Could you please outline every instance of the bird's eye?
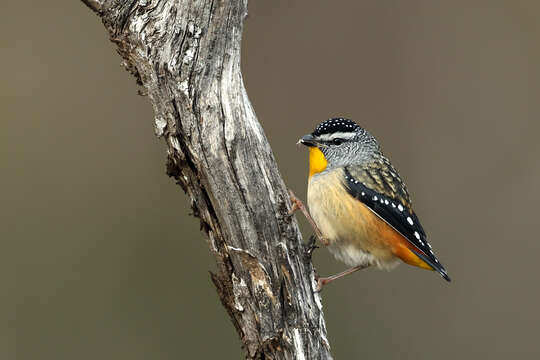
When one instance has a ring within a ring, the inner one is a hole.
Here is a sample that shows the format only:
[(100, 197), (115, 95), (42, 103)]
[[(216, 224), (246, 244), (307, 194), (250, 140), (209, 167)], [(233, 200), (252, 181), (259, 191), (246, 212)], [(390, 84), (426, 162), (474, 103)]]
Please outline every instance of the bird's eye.
[(343, 143), (344, 141), (344, 140), (340, 138), (336, 138), (332, 140), (332, 144), (337, 145), (339, 145)]

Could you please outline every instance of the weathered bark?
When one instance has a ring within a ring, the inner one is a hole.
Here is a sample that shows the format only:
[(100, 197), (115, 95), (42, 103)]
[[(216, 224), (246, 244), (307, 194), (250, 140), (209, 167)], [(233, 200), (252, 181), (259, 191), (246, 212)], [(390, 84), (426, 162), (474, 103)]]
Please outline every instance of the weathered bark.
[(247, 14), (247, 0), (82, 0), (100, 16), (128, 69), (150, 98), (155, 114), (154, 122), (156, 135), (165, 139), (167, 146), (167, 171), (190, 196), (194, 213), (201, 219), (201, 228), (208, 234), (210, 247), (216, 258), (219, 270), (212, 277), (219, 295), (241, 338), (248, 358), (291, 359), (331, 359), (319, 294), (312, 292), (316, 285), (313, 268), (295, 221), (288, 214), (291, 204), (268, 142), (247, 97), (240, 69), (240, 45), (244, 19)]

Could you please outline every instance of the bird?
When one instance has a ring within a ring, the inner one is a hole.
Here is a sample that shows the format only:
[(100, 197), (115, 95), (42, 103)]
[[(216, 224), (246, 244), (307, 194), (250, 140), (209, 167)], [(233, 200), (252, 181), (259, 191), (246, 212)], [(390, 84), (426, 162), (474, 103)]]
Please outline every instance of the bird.
[(372, 266), (382, 269), (392, 269), (401, 262), (421, 268), (438, 272), (444, 280), (451, 281), (446, 270), (436, 256), (424, 230), (413, 208), (409, 193), (397, 170), (383, 153), (379, 143), (373, 135), (350, 119), (340, 117), (329, 119), (321, 123), (309, 134), (303, 137), (297, 142), (309, 148), (309, 169), (307, 199), (308, 211), (300, 200), (291, 192), (291, 197), (293, 204), (292, 211), (301, 209), (315, 230), (317, 236), (335, 257), (351, 267), (339, 274), (318, 280), (318, 290), (328, 283), (353, 272)]

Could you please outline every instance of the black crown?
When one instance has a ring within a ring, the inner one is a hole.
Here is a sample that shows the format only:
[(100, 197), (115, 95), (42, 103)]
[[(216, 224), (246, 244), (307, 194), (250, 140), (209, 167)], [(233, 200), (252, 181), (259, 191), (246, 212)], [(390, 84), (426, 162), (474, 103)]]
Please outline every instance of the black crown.
[(355, 122), (349, 119), (341, 118), (332, 118), (323, 122), (316, 127), (312, 134), (314, 136), (319, 136), (325, 134), (333, 133), (338, 132), (353, 132), (360, 128)]

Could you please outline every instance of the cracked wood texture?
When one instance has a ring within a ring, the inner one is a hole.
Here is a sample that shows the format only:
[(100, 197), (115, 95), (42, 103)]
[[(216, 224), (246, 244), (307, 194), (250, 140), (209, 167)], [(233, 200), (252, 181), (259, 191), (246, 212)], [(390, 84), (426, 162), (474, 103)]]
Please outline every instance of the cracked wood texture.
[(240, 69), (240, 47), (244, 20), (247, 15), (247, 0), (82, 0), (86, 5), (99, 15), (124, 61), (124, 65), (136, 78), (151, 101), (155, 115), (154, 123), (156, 135), (164, 139), (167, 146), (167, 171), (190, 197), (195, 215), (200, 218), (202, 229), (208, 234), (210, 249), (217, 261), (217, 273), (211, 275), (219, 296), (241, 338), (247, 359), (331, 359), (320, 297), (312, 291), (315, 286), (314, 271), (296, 222), (288, 214), (291, 204), (270, 147), (246, 94)]

